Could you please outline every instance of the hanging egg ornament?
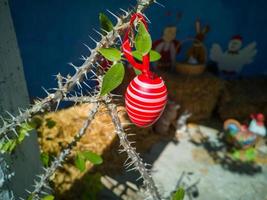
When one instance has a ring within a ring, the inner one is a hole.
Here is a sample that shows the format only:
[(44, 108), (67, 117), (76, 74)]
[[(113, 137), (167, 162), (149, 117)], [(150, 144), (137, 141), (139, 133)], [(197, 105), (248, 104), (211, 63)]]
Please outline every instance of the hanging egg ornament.
[(163, 80), (159, 77), (150, 78), (143, 74), (137, 76), (132, 80), (127, 88), (126, 92), (125, 97), (126, 110), (131, 121), (138, 126), (142, 127), (146, 127), (152, 125), (159, 118), (163, 111), (165, 107), (167, 100), (167, 90)]
[[(142, 73), (134, 78), (130, 83), (127, 88), (125, 96), (125, 100), (126, 110), (131, 122), (140, 127), (146, 127), (151, 125), (156, 122), (162, 113), (164, 109), (167, 102), (167, 89), (162, 78), (150, 71), (149, 66), (149, 54), (143, 56), (143, 63), (137, 63), (133, 57), (131, 52), (131, 48), (129, 38), (128, 39), (129, 30), (126, 32), (123, 44), (123, 51), (126, 58), (131, 65), (142, 72)], [(137, 17), (147, 26), (146, 22), (141, 14), (134, 14), (131, 19), (130, 24), (131, 26)]]

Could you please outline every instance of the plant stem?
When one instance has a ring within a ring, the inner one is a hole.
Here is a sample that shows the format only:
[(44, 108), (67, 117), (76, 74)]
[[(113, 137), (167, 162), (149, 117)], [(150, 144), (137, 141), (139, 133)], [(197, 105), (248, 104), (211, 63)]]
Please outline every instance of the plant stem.
[(93, 103), (93, 108), (89, 111), (88, 116), (83, 125), (73, 139), (67, 146), (67, 147), (62, 150), (59, 155), (51, 164), (48, 168), (44, 168), (45, 172), (44, 174), (37, 176), (41, 179), (35, 181), (34, 189), (31, 193), (33, 200), (36, 200), (40, 198), (39, 196), (42, 190), (46, 187), (47, 187), (47, 182), (48, 180), (62, 164), (66, 158), (66, 157), (70, 155), (71, 151), (77, 144), (85, 133), (90, 124), (98, 110), (99, 106), (99, 103)]
[(115, 130), (118, 136), (120, 141), (120, 145), (121, 145), (123, 149), (121, 150), (127, 153), (128, 157), (131, 161), (128, 163), (128, 167), (132, 165), (134, 170), (138, 170), (143, 180), (143, 183), (147, 192), (153, 200), (160, 200), (161, 198), (160, 196), (157, 188), (148, 169), (147, 170), (146, 165), (147, 164), (143, 163), (142, 159), (139, 154), (139, 152), (138, 154), (133, 146), (132, 148), (131, 142), (128, 140), (127, 135), (124, 131), (122, 125), (118, 116), (117, 108), (115, 104), (112, 101), (111, 97), (107, 97), (105, 103), (107, 106), (110, 114), (112, 118), (112, 121), (115, 127)]

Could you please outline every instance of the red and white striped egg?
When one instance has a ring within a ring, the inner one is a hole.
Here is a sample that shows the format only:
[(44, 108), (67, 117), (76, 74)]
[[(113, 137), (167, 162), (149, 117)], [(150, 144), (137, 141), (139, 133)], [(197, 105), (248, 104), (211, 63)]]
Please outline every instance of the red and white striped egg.
[(135, 124), (140, 127), (146, 127), (151, 125), (156, 122), (162, 113), (165, 107), (167, 100), (167, 89), (161, 77), (149, 78), (143, 74), (137, 76), (132, 80), (128, 86), (126, 91), (125, 98), (126, 110), (131, 121)]

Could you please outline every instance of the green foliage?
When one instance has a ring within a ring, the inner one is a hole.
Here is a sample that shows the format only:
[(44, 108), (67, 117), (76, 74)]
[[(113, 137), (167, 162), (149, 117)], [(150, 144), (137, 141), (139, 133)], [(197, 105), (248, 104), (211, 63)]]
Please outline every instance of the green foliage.
[(88, 189), (83, 193), (82, 198), (82, 200), (98, 200), (97, 195), (104, 187), (102, 183), (101, 182), (101, 176), (103, 176), (99, 173), (94, 173), (96, 174), (89, 174), (85, 176), (84, 181), (85, 187)]
[[(161, 57), (161, 55), (156, 51), (152, 50), (149, 52), (150, 62), (154, 62), (160, 59)], [(142, 59), (143, 57), (141, 52), (137, 51), (133, 51), (132, 53), (135, 58), (140, 61), (142, 61)]]
[(105, 31), (103, 31), (101, 32), (105, 35), (107, 34), (104, 32), (107, 31), (108, 32), (112, 31), (113, 27), (113, 25), (111, 21), (104, 13), (100, 13), (99, 15), (100, 27), (105, 30)]
[(52, 195), (48, 195), (44, 197), (40, 200), (54, 200), (55, 197)]
[(138, 31), (135, 38), (135, 47), (137, 51), (141, 53), (141, 55), (145, 55), (150, 52), (150, 51), (152, 47), (152, 42), (151, 37), (147, 30), (145, 26), (141, 21), (138, 26)]
[(46, 119), (46, 124), (47, 128), (52, 129), (56, 124), (56, 122), (50, 118)]
[(172, 196), (171, 200), (183, 200), (185, 195), (185, 192), (183, 188), (179, 188)]
[(121, 59), (121, 54), (120, 50), (119, 50), (115, 48), (102, 48), (100, 49), (99, 50), (99, 51), (101, 54), (103, 56), (108, 60), (113, 62), (118, 61)]
[(33, 128), (30, 124), (26, 123), (24, 123), (19, 127), (17, 129), (17, 136), (16, 138), (7, 140), (3, 142), (3, 140), (1, 141), (0, 146), (0, 152), (3, 153), (12, 153), (15, 148), (18, 144), (21, 144), (24, 139)]
[(79, 152), (76, 157), (75, 160), (75, 165), (82, 173), (85, 170), (86, 166), (86, 161), (90, 161), (92, 164), (97, 165), (102, 164), (103, 162), (103, 161), (102, 157), (90, 151), (82, 151), (84, 152)]
[(133, 68), (135, 72), (136, 75), (140, 75), (142, 72), (139, 70), (135, 68)]
[(232, 158), (236, 159), (236, 160), (240, 159), (240, 151), (239, 150), (235, 150), (232, 154)]
[(48, 167), (49, 166), (50, 158), (48, 154), (43, 152), (42, 154), (41, 152), (40, 158), (44, 166), (44, 167)]
[(250, 148), (246, 150), (245, 154), (246, 160), (250, 162), (255, 160), (256, 156), (256, 150), (254, 148)]
[(113, 65), (112, 65), (110, 69), (108, 70), (103, 79), (103, 82), (100, 94), (102, 96), (110, 92), (120, 85), (122, 82), (124, 77), (124, 73), (125, 73), (124, 67), (122, 63), (117, 63)]
[(29, 195), (31, 196), (28, 196), (27, 200), (33, 200), (33, 195)]

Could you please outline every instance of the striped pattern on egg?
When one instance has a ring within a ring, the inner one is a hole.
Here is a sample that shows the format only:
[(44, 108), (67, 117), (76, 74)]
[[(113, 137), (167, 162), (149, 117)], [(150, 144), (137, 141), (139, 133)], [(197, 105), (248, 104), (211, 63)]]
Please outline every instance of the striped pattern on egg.
[(152, 79), (142, 74), (137, 76), (132, 80), (127, 88), (126, 95), (125, 93), (125, 98), (126, 110), (131, 121), (138, 126), (142, 127), (146, 127), (151, 125), (156, 122), (162, 113), (165, 107), (167, 100), (167, 89), (161, 77), (157, 77)]

